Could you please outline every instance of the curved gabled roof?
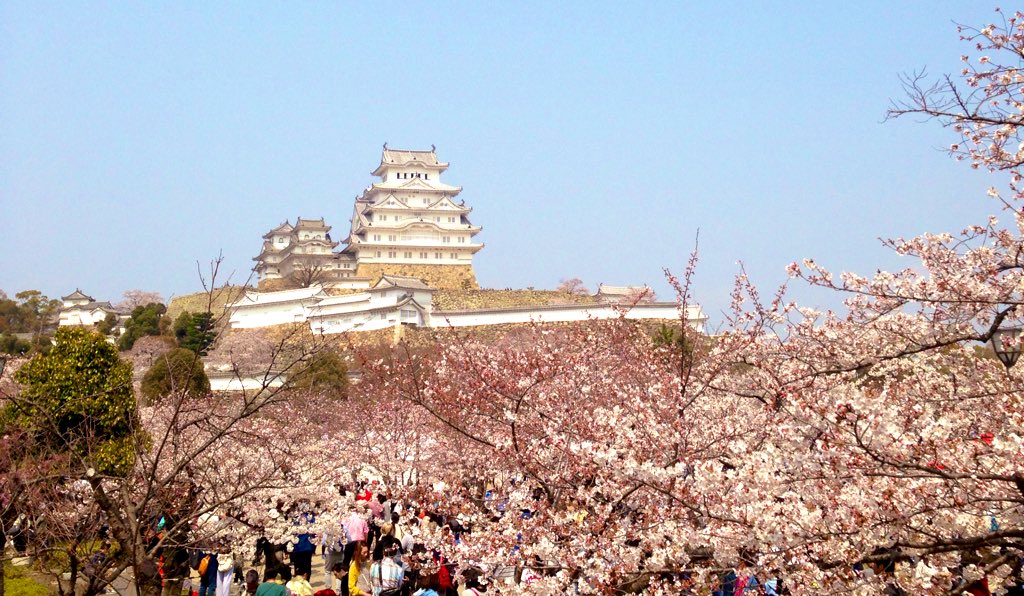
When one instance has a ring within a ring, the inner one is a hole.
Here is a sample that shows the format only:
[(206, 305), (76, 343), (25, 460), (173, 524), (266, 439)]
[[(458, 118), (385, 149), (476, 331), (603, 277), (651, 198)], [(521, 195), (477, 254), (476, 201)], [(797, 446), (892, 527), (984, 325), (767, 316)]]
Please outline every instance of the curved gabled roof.
[(415, 150), (389, 149), (385, 143), (380, 164), (371, 174), (379, 177), (387, 167), (418, 165), (433, 170), (442, 171), (447, 168), (449, 164), (438, 160), (436, 154), (436, 147), (429, 150)]
[(281, 224), (264, 235), (263, 234), (263, 238), (268, 239), (276, 234), (280, 235), (290, 233), (294, 228), (287, 219)]
[(62, 296), (62, 300), (87, 300), (90, 302), (95, 302), (95, 299), (92, 297), (84, 294), (80, 289), (76, 288), (74, 292), (66, 296)]

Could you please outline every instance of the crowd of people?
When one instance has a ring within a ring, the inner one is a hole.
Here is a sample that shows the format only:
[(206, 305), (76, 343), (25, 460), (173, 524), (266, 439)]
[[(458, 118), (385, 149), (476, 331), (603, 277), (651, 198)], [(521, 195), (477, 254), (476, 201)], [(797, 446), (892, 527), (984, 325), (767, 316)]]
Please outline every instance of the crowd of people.
[[(243, 573), (242, 560), (225, 545), (191, 553), (190, 563), (198, 578), (194, 596), (449, 596), (478, 596), (486, 592), (489, 584), (498, 592), (527, 593), (532, 585), (554, 572), (552, 566), (535, 557), (532, 562), (503, 576), (496, 570), (485, 576), (479, 569), (458, 569), (456, 562), (448, 561), (440, 551), (429, 548), (421, 539), (436, 527), (447, 540), (457, 542), (463, 534), (472, 531), (460, 515), (447, 515), (394, 500), (386, 490), (373, 483), (361, 483), (356, 489), (353, 503), (339, 524), (315, 524), (318, 506), (300, 502), (287, 510), (281, 501), (270, 513), (293, 521), (292, 539), (277, 544), (264, 536), (257, 541), (253, 565)], [(781, 596), (790, 593), (784, 581), (776, 574), (759, 577), (741, 560), (736, 568), (724, 569), (709, 561), (717, 571), (710, 575), (671, 572), (645, 578), (669, 586), (670, 593), (698, 596)], [(875, 576), (891, 579), (895, 574), (895, 562), (858, 566), (855, 571), (866, 579)], [(962, 593), (974, 596), (991, 596), (987, 581), (983, 578), (962, 587)], [(315, 575), (314, 559), (319, 549), (323, 587), (317, 590), (312, 584), (321, 582)], [(885, 595), (903, 595), (894, 582), (886, 581)], [(629, 586), (628, 591), (644, 590), (642, 586)], [(263, 566), (262, 578), (256, 566)]]
[[(430, 551), (415, 538), (418, 529), (430, 523), (447, 527), (455, 539), (466, 530), (457, 519), (404, 507), (375, 483), (360, 483), (357, 487), (353, 506), (337, 528), (323, 527), (316, 533), (306, 530), (317, 522), (315, 508), (303, 502), (294, 510), (284, 510), (284, 504), (279, 502), (273, 516), (291, 516), (297, 529), (291, 541), (276, 543), (263, 536), (257, 542), (253, 566), (244, 572), (229, 547), (222, 545), (192, 552), (190, 559), (196, 577), (194, 593), (198, 596), (231, 596), (233, 584), (239, 586), (237, 593), (264, 596), (447, 596), (482, 594), (486, 589), (477, 575), (470, 573), (459, 587), (454, 580), (455, 568), (438, 551)], [(313, 560), (318, 548), (323, 566), (323, 589), (313, 589)], [(263, 566), (262, 579), (255, 566)]]

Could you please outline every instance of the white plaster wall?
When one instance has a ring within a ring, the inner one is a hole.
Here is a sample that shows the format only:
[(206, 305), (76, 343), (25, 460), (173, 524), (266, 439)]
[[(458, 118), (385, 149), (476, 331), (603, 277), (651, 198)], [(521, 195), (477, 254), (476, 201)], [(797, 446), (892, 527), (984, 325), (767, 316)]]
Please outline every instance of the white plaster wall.
[(286, 381), (286, 377), (282, 374), (254, 377), (248, 377), (235, 375), (215, 374), (208, 374), (212, 391), (216, 392), (231, 391), (257, 391), (266, 388), (273, 388), (282, 386)]
[[(456, 327), (538, 322), (576, 322), (594, 319), (610, 319), (619, 317), (621, 313), (610, 306), (594, 305), (586, 305), (578, 308), (545, 310), (528, 308), (502, 311), (460, 312), (461, 313), (438, 311), (432, 313), (431, 324), (435, 327), (451, 326)], [(676, 305), (639, 305), (627, 311), (625, 318), (633, 320), (649, 319), (676, 320), (680, 317)], [(698, 331), (703, 332), (703, 320), (690, 317), (690, 325)]]
[[(399, 310), (385, 312), (383, 320), (378, 313), (356, 313), (347, 315), (339, 314), (329, 316), (317, 317), (310, 320), (311, 330), (315, 333), (332, 334), (353, 331), (370, 331), (395, 327), (399, 321)], [(405, 321), (416, 324), (423, 324), (418, 316), (415, 321), (409, 320)]]
[(243, 302), (233, 307), (229, 321), (232, 328), (255, 328), (290, 323), (306, 321), (306, 312), (301, 302), (294, 302), (274, 303), (262, 305), (258, 304), (247, 305)]

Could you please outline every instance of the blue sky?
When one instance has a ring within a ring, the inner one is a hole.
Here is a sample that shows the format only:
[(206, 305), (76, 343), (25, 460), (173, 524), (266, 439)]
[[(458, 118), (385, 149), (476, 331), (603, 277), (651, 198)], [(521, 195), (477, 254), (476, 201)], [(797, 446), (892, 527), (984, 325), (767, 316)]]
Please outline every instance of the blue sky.
[[(452, 164), (444, 180), (460, 186), (486, 246), (475, 260), (481, 286), (554, 288), (563, 277), (581, 277), (586, 285), (650, 283), (661, 297), (671, 297), (661, 269), (682, 270), (699, 228), (701, 257), (695, 294), (715, 321), (721, 318), (740, 261), (766, 294), (785, 279), (785, 264), (808, 256), (835, 270), (871, 271), (909, 266), (881, 247), (878, 238), (960, 229), (998, 210), (984, 190), (999, 179), (954, 162), (941, 150), (953, 141), (950, 131), (914, 119), (882, 122), (889, 100), (901, 97), (899, 74), (926, 67), (932, 75), (958, 71), (963, 45), (953, 23), (980, 24), (994, 20), (993, 6), (964, 2), (748, 3), (697, 2), (337, 3), (48, 3), (0, 2), (0, 265), (0, 287), (10, 294), (30, 287), (56, 297), (79, 287), (99, 299), (117, 300), (126, 289), (156, 290), (166, 296), (199, 290), (196, 266), (222, 253), (235, 281), (245, 280), (266, 231), (287, 218), (324, 216), (339, 238), (346, 236), (353, 198), (370, 182), (384, 142), (395, 148), (430, 148)], [(791, 296), (805, 303), (834, 307), (836, 298), (796, 286)]]

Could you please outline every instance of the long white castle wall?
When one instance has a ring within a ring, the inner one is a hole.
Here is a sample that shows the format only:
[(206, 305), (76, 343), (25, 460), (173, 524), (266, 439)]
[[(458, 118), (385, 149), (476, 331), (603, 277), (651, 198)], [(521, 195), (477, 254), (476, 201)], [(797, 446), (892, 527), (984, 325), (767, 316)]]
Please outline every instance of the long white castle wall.
[[(623, 317), (636, 321), (646, 320), (675, 321), (679, 319), (679, 307), (673, 302), (635, 305), (631, 307), (617, 307), (611, 304), (580, 304), (473, 310), (441, 310), (429, 311), (429, 296), (423, 296), (429, 314), (425, 316), (412, 304), (397, 306), (397, 298), (403, 291), (391, 289), (387, 292), (395, 296), (361, 294), (325, 300), (326, 304), (305, 304), (299, 301), (275, 302), (264, 304), (237, 304), (232, 308), (230, 323), (232, 329), (250, 329), (295, 323), (308, 323), (314, 333), (329, 334), (386, 329), (402, 324), (439, 328), (448, 327), (472, 327), (532, 323), (569, 323)], [(687, 307), (687, 321), (696, 332), (704, 333), (706, 318), (698, 306)]]
[(270, 374), (266, 376), (247, 376), (231, 373), (212, 371), (207, 370), (207, 374), (211, 387), (211, 391), (220, 392), (258, 391), (264, 389), (281, 387), (287, 380), (285, 374)]
[[(308, 322), (313, 332), (328, 334), (385, 329), (404, 324), (441, 328), (531, 323), (579, 322), (623, 317), (632, 320), (678, 320), (680, 316), (676, 303), (657, 303), (639, 304), (629, 307), (609, 304), (561, 305), (450, 311), (431, 311), (431, 293), (397, 287), (338, 297), (315, 296), (302, 299), (272, 300), (272, 293), (261, 294), (256, 302), (243, 300), (233, 305), (230, 320), (232, 328), (255, 328), (289, 323)], [(704, 332), (705, 317), (699, 306), (689, 306), (686, 313), (688, 324), (698, 332)], [(427, 316), (411, 304), (398, 305), (398, 300), (409, 292), (424, 309)]]
[[(590, 320), (613, 319), (624, 315), (626, 319), (635, 320), (651, 319), (660, 320), (679, 320), (679, 311), (676, 303), (662, 303), (658, 304), (640, 304), (627, 309), (616, 308), (612, 305), (574, 305), (551, 307), (535, 307), (511, 308), (471, 311), (434, 311), (431, 315), (431, 327), (457, 327), (480, 326), (538, 322), (580, 322)], [(703, 332), (705, 319), (698, 309), (689, 308), (687, 314), (689, 325), (699, 332)]]

